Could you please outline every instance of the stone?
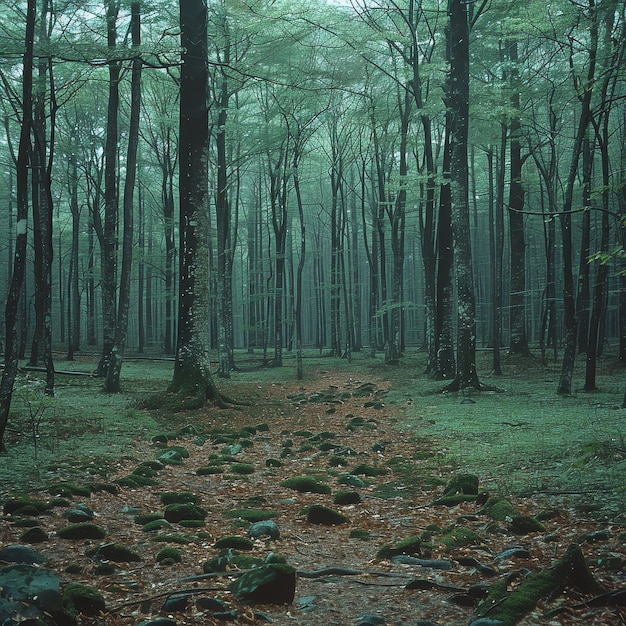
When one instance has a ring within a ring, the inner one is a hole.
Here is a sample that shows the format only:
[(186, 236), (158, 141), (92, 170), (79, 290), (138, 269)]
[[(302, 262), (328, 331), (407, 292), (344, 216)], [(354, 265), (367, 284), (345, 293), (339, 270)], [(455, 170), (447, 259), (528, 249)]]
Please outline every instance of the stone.
[(167, 613), (172, 612), (182, 612), (186, 610), (189, 600), (192, 594), (186, 593), (174, 593), (167, 597), (161, 608), (162, 611)]
[(230, 548), (236, 550), (251, 550), (254, 545), (252, 541), (244, 537), (234, 535), (232, 536), (226, 536), (219, 539), (215, 542), (214, 547), (218, 549), (226, 549)]
[(98, 590), (93, 587), (86, 585), (72, 582), (65, 586), (63, 593), (63, 605), (66, 611), (72, 615), (80, 613), (94, 616), (101, 612), (105, 611), (106, 605), (103, 597)]
[(164, 518), (171, 523), (176, 523), (185, 520), (204, 520), (207, 516), (207, 511), (191, 503), (175, 503), (167, 506), (164, 511)]
[(270, 539), (277, 540), (280, 538), (280, 531), (276, 523), (270, 520), (263, 520), (265, 521), (254, 522), (249, 528), (247, 532), (248, 536), (254, 539), (262, 537), (269, 537)]
[(28, 546), (16, 545), (8, 545), (1, 549), (0, 550), (0, 561), (11, 563), (30, 564), (40, 564), (46, 561), (45, 557), (38, 553)]
[(41, 543), (47, 541), (49, 538), (47, 533), (39, 525), (34, 527), (30, 528), (21, 534), (20, 539), (23, 543)]
[(284, 480), (279, 484), (282, 486), (299, 492), (308, 493), (330, 494), (331, 492), (330, 486), (321, 483), (311, 476), (296, 476)]
[(88, 551), (86, 555), (95, 560), (103, 561), (122, 562), (136, 562), (142, 560), (140, 555), (126, 546), (116, 543), (111, 543), (107, 544), (104, 544)]
[(80, 523), (78, 524), (71, 524), (61, 529), (57, 532), (57, 536), (63, 539), (75, 540), (88, 539), (102, 539), (106, 537), (106, 530), (98, 525), (91, 523)]
[(261, 604), (291, 604), (295, 595), (296, 583), (296, 573), (294, 568), (286, 564), (271, 563), (247, 572), (230, 584), (229, 588), (234, 595), (241, 600)]
[(342, 525), (350, 522), (349, 518), (337, 511), (328, 507), (321, 505), (312, 505), (308, 507), (307, 516), (307, 522), (312, 524), (321, 525)]
[(177, 622), (175, 620), (168, 618), (162, 618), (160, 617), (155, 619), (145, 620), (141, 622), (136, 626), (177, 626)]

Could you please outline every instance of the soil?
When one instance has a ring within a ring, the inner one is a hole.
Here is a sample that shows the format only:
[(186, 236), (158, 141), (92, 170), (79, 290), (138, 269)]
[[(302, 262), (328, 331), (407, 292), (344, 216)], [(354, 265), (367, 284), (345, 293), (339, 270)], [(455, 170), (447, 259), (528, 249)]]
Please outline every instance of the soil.
[[(390, 382), (379, 375), (360, 380), (345, 371), (320, 370), (303, 381), (229, 386), (229, 396), (254, 398), (253, 405), (225, 411), (211, 408), (172, 418), (171, 432), (191, 423), (194, 432), (167, 443), (184, 447), (190, 453), (181, 465), (168, 465), (158, 473), (156, 487), (120, 488), (118, 492), (94, 491), (89, 498), (73, 497), (74, 503), (86, 503), (96, 514), (96, 523), (108, 529), (106, 542), (121, 543), (139, 552), (142, 562), (116, 565), (112, 574), (98, 573), (98, 564), (85, 554), (100, 542), (60, 540), (55, 534), (68, 523), (61, 508), (39, 519), (50, 540), (33, 547), (49, 558), (46, 566), (60, 573), (64, 584), (73, 580), (91, 585), (102, 591), (108, 609), (102, 615), (80, 617), (80, 625), (129, 626), (160, 615), (165, 598), (180, 591), (223, 599), (236, 613), (230, 624), (253, 624), (346, 626), (359, 623), (361, 616), (378, 616), (387, 625), (415, 624), (460, 625), (471, 623), (474, 607), (465, 591), (476, 585), (489, 585), (509, 574), (542, 571), (564, 554), (569, 544), (579, 541), (594, 577), (608, 590), (624, 586), (625, 524), (582, 511), (564, 496), (548, 495), (523, 498), (505, 494), (519, 513), (530, 516), (551, 510), (543, 531), (521, 536), (513, 534), (506, 520), (498, 522), (478, 513), (480, 507), (474, 501), (448, 506), (433, 506), (456, 471), (432, 440), (411, 435), (402, 425), (401, 407), (384, 402)], [(204, 563), (221, 552), (213, 545), (221, 536), (246, 534), (246, 523), (227, 517), (231, 510), (255, 507), (274, 510), (281, 537), (275, 541), (257, 539), (249, 554), (264, 558), (271, 552), (279, 553), (300, 572), (292, 605), (251, 607), (233, 597), (227, 586), (240, 572), (202, 578)], [(129, 506), (146, 513), (162, 511), (161, 493), (185, 490), (195, 493), (208, 515), (201, 529), (176, 527), (170, 531), (188, 538), (185, 544), (150, 541), (158, 532), (146, 533), (123, 508)], [(519, 622), (526, 626), (539, 623), (612, 625), (626, 623), (625, 607), (585, 605), (590, 598), (568, 588), (557, 598), (546, 599)], [(237, 475), (231, 462), (223, 473), (199, 476), (196, 471), (208, 464), (212, 455), (223, 454), (227, 444), (215, 442), (216, 431), (238, 431), (249, 426), (251, 447), (229, 448), (236, 462), (253, 465), (253, 473)], [(396, 563), (376, 557), (380, 549), (416, 535), (428, 538), (419, 558), (451, 561), (448, 570)], [(359, 465), (381, 469), (380, 476), (361, 475), (367, 486), (357, 489), (362, 501), (345, 506), (335, 505), (332, 497), (343, 488), (339, 479)], [(306, 506), (319, 503), (339, 510), (351, 521), (335, 527), (307, 523)], [(138, 442), (132, 458), (120, 459), (114, 479), (124, 477), (143, 460), (154, 459), (162, 450), (152, 442)], [(280, 485), (285, 478), (311, 474), (332, 489), (332, 494), (301, 493)], [(184, 611), (170, 615), (179, 625), (224, 623), (190, 601)], [(470, 545), (448, 548), (442, 541), (446, 528), (463, 527), (474, 531), (479, 539)], [(182, 562), (167, 566), (156, 563), (156, 553), (168, 544), (182, 551)], [(23, 529), (13, 525), (7, 516), (1, 527), (1, 544), (18, 543)], [(419, 578), (435, 584), (428, 589), (406, 589), (406, 584)], [(495, 570), (495, 576), (487, 576), (464, 558), (469, 557)], [(604, 566), (609, 554), (622, 564), (615, 570)], [(513, 546), (526, 549), (506, 558), (496, 558)], [(592, 531), (602, 531), (596, 541), (580, 539)], [(47, 492), (34, 492), (32, 497), (51, 498)], [(546, 613), (556, 608), (563, 610), (546, 618)]]

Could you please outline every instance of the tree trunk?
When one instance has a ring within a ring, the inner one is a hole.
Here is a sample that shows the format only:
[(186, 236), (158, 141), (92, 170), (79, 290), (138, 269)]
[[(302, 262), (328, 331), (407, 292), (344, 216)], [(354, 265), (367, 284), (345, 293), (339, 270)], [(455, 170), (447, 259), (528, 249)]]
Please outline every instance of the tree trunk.
[(224, 400), (215, 387), (210, 370), (209, 311), (208, 196), (208, 88), (207, 8), (204, 0), (179, 0), (182, 56), (180, 87), (180, 117), (179, 148), (180, 188), (178, 325), (176, 355), (173, 378), (169, 390), (191, 406), (198, 406), (209, 400), (223, 407)]
[(452, 227), (454, 238), (454, 250), (458, 311), (457, 350), (456, 377), (448, 388), (455, 390), (480, 387), (476, 367), (476, 338), (475, 301), (470, 233), (468, 159), (469, 101), (469, 5), (459, 0), (452, 0), (449, 7), (450, 20), (449, 33), (450, 71), (445, 93), (449, 125), (446, 130), (450, 138), (450, 187), (452, 202)]
[(16, 208), (16, 238), (14, 251), (13, 266), (7, 297), (5, 312), (5, 354), (4, 367), (0, 384), (0, 453), (6, 452), (4, 440), (15, 381), (18, 369), (19, 346), (17, 336), (17, 322), (19, 303), (24, 280), (27, 250), (28, 214), (28, 191), (30, 139), (32, 123), (33, 57), (36, 15), (36, 0), (28, 0), (26, 10), (25, 43), (22, 66), (22, 119), (17, 159)]
[(102, 355), (96, 371), (96, 375), (107, 378), (112, 348), (114, 344), (117, 315), (117, 236), (119, 204), (118, 199), (118, 131), (120, 62), (114, 58), (117, 41), (117, 21), (119, 9), (119, 0), (107, 0), (107, 45), (111, 57), (108, 62), (109, 76), (105, 154), (104, 191), (104, 217), (102, 229), (100, 233), (101, 265), (101, 284), (103, 331)]
[(130, 119), (126, 165), (126, 176), (123, 195), (123, 224), (121, 270), (117, 314), (114, 339), (106, 378), (105, 391), (112, 393), (120, 392), (120, 377), (128, 330), (128, 315), (129, 311), (134, 237), (134, 203), (139, 133), (139, 123), (141, 107), (141, 84), (142, 62), (138, 49), (141, 44), (140, 2), (132, 2), (131, 7), (131, 32), (132, 46), (137, 51), (132, 63)]

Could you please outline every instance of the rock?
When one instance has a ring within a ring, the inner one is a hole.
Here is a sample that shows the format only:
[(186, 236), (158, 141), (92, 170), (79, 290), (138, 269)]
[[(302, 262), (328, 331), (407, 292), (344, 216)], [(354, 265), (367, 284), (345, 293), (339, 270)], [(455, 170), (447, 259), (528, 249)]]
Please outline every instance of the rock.
[(185, 520), (204, 520), (207, 516), (207, 511), (191, 503), (175, 503), (167, 506), (164, 511), (164, 518), (171, 523), (176, 523)]
[(361, 497), (359, 493), (355, 491), (341, 490), (335, 494), (333, 499), (333, 503), (337, 505), (346, 505), (357, 504), (361, 502)]
[(229, 587), (230, 591), (241, 600), (262, 604), (291, 604), (295, 595), (296, 581), (296, 573), (294, 568), (286, 564), (271, 563), (247, 572), (233, 582)]
[(63, 517), (65, 517), (69, 522), (74, 523), (88, 522), (93, 520), (95, 516), (92, 510), (87, 506), (83, 504), (79, 504), (74, 507), (68, 509), (63, 513)]
[(345, 474), (338, 479), (338, 484), (358, 488), (363, 488), (367, 486), (365, 481), (358, 476), (351, 474)]
[(119, 562), (136, 562), (142, 560), (141, 556), (129, 548), (120, 544), (114, 543), (107, 544), (104, 544), (88, 551), (86, 555), (95, 560)]
[(422, 538), (419, 536), (412, 536), (394, 545), (385, 545), (379, 550), (376, 556), (379, 559), (388, 559), (401, 554), (415, 555), (421, 553), (421, 548)]
[(168, 565), (176, 563), (180, 563), (182, 560), (182, 556), (179, 550), (175, 548), (171, 547), (165, 547), (158, 552), (156, 556), (156, 561), (164, 565)]
[(308, 507), (307, 516), (307, 522), (311, 524), (324, 525), (342, 525), (350, 522), (349, 518), (337, 511), (328, 507), (321, 505), (312, 505)]
[(495, 556), (495, 560), (502, 560), (514, 558), (530, 558), (530, 553), (526, 548), (520, 547), (513, 547), (502, 552)]
[(41, 543), (47, 541), (49, 538), (47, 533), (39, 525), (34, 527), (30, 528), (21, 534), (20, 539), (23, 543)]
[(20, 545), (8, 545), (1, 549), (0, 550), (0, 561), (11, 563), (31, 564), (40, 564), (45, 562), (46, 558), (29, 547)]
[(163, 519), (158, 519), (145, 524), (142, 528), (142, 532), (150, 532), (158, 530), (165, 528), (172, 528), (172, 526), (167, 520)]
[(282, 481), (281, 481), (280, 485), (299, 492), (308, 493), (330, 494), (331, 492), (330, 486), (322, 483), (310, 476), (295, 476)]
[(198, 499), (197, 495), (189, 491), (182, 491), (180, 492), (165, 492), (160, 495), (160, 500), (164, 505), (189, 503), (196, 504), (198, 503)]
[(546, 529), (542, 523), (532, 517), (520, 515), (517, 515), (512, 518), (509, 527), (514, 534), (523, 535), (529, 534), (535, 532), (545, 532)]
[(201, 597), (196, 600), (196, 606), (201, 610), (222, 611), (226, 609), (226, 604), (221, 600), (216, 598), (208, 597)]
[(469, 626), (504, 626), (504, 624), (501, 620), (486, 618), (481, 618), (471, 622)]
[(106, 609), (106, 605), (103, 597), (98, 590), (90, 586), (77, 583), (69, 583), (65, 588), (63, 592), (63, 605), (66, 611), (72, 615), (79, 613), (87, 615), (96, 615)]
[(390, 559), (394, 563), (424, 567), (432, 569), (445, 570), (452, 570), (452, 562), (448, 560), (438, 559), (423, 559), (406, 555), (396, 555)]
[(0, 588), (2, 592), (0, 599), (0, 623), (7, 625), (20, 624), (43, 624), (46, 616), (53, 619), (56, 626), (76, 626), (75, 620), (64, 612), (59, 587), (59, 578), (54, 572), (30, 565), (21, 564), (2, 568), (0, 572)]
[(102, 539), (106, 537), (106, 530), (98, 525), (89, 522), (87, 523), (69, 525), (61, 529), (57, 532), (57, 536), (63, 539), (77, 540), (86, 539)]
[(215, 548), (220, 549), (226, 549), (230, 548), (236, 550), (251, 550), (254, 545), (252, 541), (244, 537), (233, 535), (231, 536), (226, 536), (217, 540), (214, 545)]
[(276, 523), (270, 520), (263, 520), (255, 523), (251, 525), (247, 532), (248, 536), (254, 539), (262, 537), (269, 537), (270, 539), (277, 540), (280, 538), (280, 531)]

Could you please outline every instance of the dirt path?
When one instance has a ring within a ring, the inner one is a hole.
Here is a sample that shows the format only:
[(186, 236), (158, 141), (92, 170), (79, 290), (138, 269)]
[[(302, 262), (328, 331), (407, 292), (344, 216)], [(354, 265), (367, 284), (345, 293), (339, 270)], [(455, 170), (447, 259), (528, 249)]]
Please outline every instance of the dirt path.
[[(293, 605), (258, 607), (274, 624), (337, 625), (357, 624), (362, 615), (378, 616), (383, 624), (469, 624), (474, 606), (465, 591), (474, 586), (488, 585), (513, 571), (541, 571), (586, 532), (605, 530), (596, 541), (583, 543), (583, 551), (597, 579), (610, 589), (618, 588), (621, 573), (596, 565), (612, 553), (624, 563), (624, 528), (605, 528), (590, 519), (575, 515), (565, 502), (542, 500), (511, 502), (519, 512), (530, 516), (549, 509), (554, 511), (543, 532), (522, 536), (511, 534), (506, 525), (477, 514), (478, 507), (472, 501), (450, 507), (431, 506), (452, 476), (452, 470), (428, 441), (411, 440), (397, 428), (398, 408), (385, 405), (386, 382), (381, 379), (356, 380), (343, 372), (321, 372), (314, 380), (241, 389), (254, 397), (254, 405), (242, 411), (207, 411), (194, 417), (192, 431), (167, 442), (168, 447), (181, 446), (190, 454), (178, 465), (169, 464), (156, 475), (156, 486), (123, 488), (116, 494), (97, 491), (88, 498), (74, 497), (74, 503), (84, 502), (96, 515), (95, 522), (107, 530), (106, 542), (123, 544), (135, 550), (143, 559), (137, 563), (118, 563), (110, 573), (84, 554), (99, 541), (67, 541), (55, 534), (68, 523), (59, 507), (39, 520), (50, 539), (35, 547), (49, 558), (47, 566), (62, 574), (63, 582), (80, 581), (97, 587), (104, 595), (108, 611), (105, 615), (84, 617), (80, 624), (126, 626), (159, 616), (166, 595), (184, 590), (223, 600), (235, 624), (263, 623), (262, 617), (232, 597), (227, 589), (229, 578), (221, 575), (198, 580), (205, 562), (220, 555), (214, 542), (228, 535), (246, 535), (247, 522), (231, 517), (233, 510), (257, 508), (274, 511), (281, 536), (277, 541), (257, 540), (247, 554), (264, 559), (270, 551), (283, 555), (301, 573), (341, 567), (333, 575), (299, 576)], [(147, 533), (134, 520), (135, 513), (158, 513), (164, 510), (161, 493), (191, 491), (208, 514), (203, 526), (196, 529), (177, 526)], [(423, 549), (413, 557), (449, 563), (449, 570), (376, 558), (380, 549), (413, 536), (422, 536)], [(550, 624), (586, 623), (599, 625), (625, 623), (615, 607), (572, 608), (551, 618)], [(316, 503), (334, 508), (349, 518), (349, 523), (330, 527), (308, 523), (304, 509)], [(191, 597), (183, 611), (171, 614), (177, 624), (219, 624), (212, 611), (197, 606)], [(281, 485), (283, 479), (308, 474), (330, 488), (331, 494), (302, 493)], [(120, 460), (118, 478), (126, 476), (143, 460), (150, 460), (165, 450), (141, 443), (132, 459)], [(580, 603), (583, 598), (570, 591), (528, 615), (521, 624), (537, 624), (546, 609)], [(448, 549), (443, 539), (447, 530), (460, 528), (474, 532), (478, 540)], [(179, 549), (183, 562), (168, 566), (156, 563), (156, 555), (166, 544)], [(338, 506), (333, 499), (341, 489), (359, 493), (360, 502)], [(17, 543), (22, 529), (7, 523), (2, 532), (2, 543)], [(366, 484), (357, 488), (341, 484), (347, 474), (355, 474)], [(431, 581), (419, 584), (423, 589), (405, 590), (405, 584), (416, 579)], [(515, 546), (525, 550), (498, 559), (503, 552)], [(217, 467), (222, 472), (198, 474), (199, 468)], [(342, 575), (347, 568), (360, 573)], [(168, 534), (170, 541), (154, 541)]]

